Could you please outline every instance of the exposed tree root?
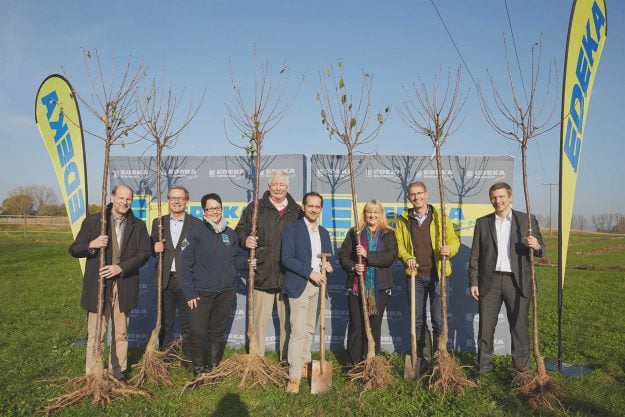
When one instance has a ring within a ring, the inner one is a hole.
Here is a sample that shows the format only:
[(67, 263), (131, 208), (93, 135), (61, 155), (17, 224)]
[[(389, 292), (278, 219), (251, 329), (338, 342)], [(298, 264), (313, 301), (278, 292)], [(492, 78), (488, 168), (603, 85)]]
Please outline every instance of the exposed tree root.
[(362, 383), (363, 392), (372, 389), (384, 387), (391, 384), (393, 380), (390, 370), (391, 367), (388, 361), (382, 356), (374, 356), (368, 358), (352, 367), (347, 374), (351, 381), (360, 382)]
[(147, 392), (117, 380), (105, 370), (104, 374), (91, 374), (73, 378), (61, 378), (66, 381), (59, 386), (67, 393), (49, 400), (43, 411), (45, 415), (51, 415), (65, 408), (78, 403), (87, 398), (91, 398), (92, 404), (99, 406), (106, 406), (110, 404), (115, 400), (124, 399), (134, 395), (149, 397)]
[(174, 361), (178, 358), (177, 351), (178, 348), (176, 344), (172, 344), (170, 347), (163, 351), (159, 351), (155, 346), (149, 344), (140, 362), (132, 366), (133, 369), (137, 367), (140, 371), (131, 381), (136, 387), (140, 387), (147, 383), (160, 384), (169, 386), (174, 384), (169, 374), (169, 369), (174, 366)]
[(444, 395), (448, 392), (463, 394), (466, 388), (472, 388), (478, 386), (473, 382), (466, 378), (462, 370), (464, 367), (459, 365), (451, 354), (446, 350), (437, 350), (433, 361), (431, 373), (427, 375), (429, 388), (436, 391), (442, 391)]
[(242, 388), (249, 382), (251, 386), (257, 385), (264, 386), (269, 382), (281, 388), (288, 377), (288, 375), (285, 369), (263, 357), (253, 354), (235, 354), (220, 363), (218, 367), (207, 373), (201, 374), (192, 381), (186, 384), (184, 390), (198, 387), (202, 385), (208, 385), (218, 383), (227, 378), (232, 378), (240, 379), (239, 387)]
[(533, 409), (541, 408), (553, 412), (563, 412), (563, 407), (560, 400), (561, 396), (561, 390), (559, 384), (555, 381), (546, 373), (542, 374), (533, 369), (525, 372), (518, 372), (514, 377), (512, 383), (512, 392), (520, 394), (528, 398), (528, 402)]

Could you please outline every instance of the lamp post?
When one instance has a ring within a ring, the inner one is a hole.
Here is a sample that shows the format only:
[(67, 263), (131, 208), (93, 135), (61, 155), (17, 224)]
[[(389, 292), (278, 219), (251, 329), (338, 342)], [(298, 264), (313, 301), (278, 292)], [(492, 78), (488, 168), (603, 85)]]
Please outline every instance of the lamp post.
[(549, 233), (551, 236), (552, 232), (552, 187), (555, 186), (559, 185), (559, 183), (542, 183), (542, 185), (549, 186), (549, 214), (548, 219), (549, 225)]

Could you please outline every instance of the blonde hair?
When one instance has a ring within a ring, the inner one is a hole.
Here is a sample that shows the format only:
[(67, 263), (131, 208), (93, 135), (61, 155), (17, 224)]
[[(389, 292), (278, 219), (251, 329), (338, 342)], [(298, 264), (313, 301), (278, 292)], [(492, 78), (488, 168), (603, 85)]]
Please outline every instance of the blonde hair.
[(373, 199), (366, 202), (362, 212), (361, 218), (359, 220), (359, 229), (362, 230), (366, 227), (365, 214), (366, 211), (376, 208), (380, 211), (381, 215), (378, 221), (378, 225), (377, 225), (380, 230), (385, 230), (390, 229), (382, 203), (379, 200)]

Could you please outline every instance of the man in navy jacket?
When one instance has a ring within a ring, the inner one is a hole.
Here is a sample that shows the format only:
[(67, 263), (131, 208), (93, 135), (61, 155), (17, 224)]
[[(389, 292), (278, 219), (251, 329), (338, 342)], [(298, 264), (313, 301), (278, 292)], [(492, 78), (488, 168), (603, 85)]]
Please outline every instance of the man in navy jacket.
[(323, 204), (323, 199), (321, 195), (315, 192), (308, 192), (303, 199), (304, 218), (295, 223), (287, 226), (282, 242), (281, 260), (286, 270), (283, 292), (289, 297), (289, 316), (291, 331), (288, 343), (289, 381), (287, 388), (287, 393), (298, 393), (303, 368), (311, 361), (311, 354), (310, 350), (317, 322), (319, 302), (319, 285), (326, 282), (326, 277), (321, 273), (323, 268), (327, 272), (332, 272), (332, 267), (328, 261), (322, 266), (317, 254), (333, 252), (328, 231), (318, 224), (318, 218), (321, 212)]

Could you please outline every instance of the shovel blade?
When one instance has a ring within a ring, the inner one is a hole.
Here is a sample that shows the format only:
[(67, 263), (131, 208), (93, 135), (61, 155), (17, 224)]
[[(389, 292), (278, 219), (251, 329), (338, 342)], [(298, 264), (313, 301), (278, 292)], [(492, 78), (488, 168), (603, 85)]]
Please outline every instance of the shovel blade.
[(417, 378), (419, 374), (419, 368), (420, 362), (419, 358), (414, 358), (409, 354), (405, 355), (404, 374), (404, 379), (409, 380)]
[(325, 361), (313, 360), (311, 370), (312, 368), (311, 377), (311, 394), (317, 394), (325, 392), (331, 389), (332, 383), (332, 366), (331, 362)]

